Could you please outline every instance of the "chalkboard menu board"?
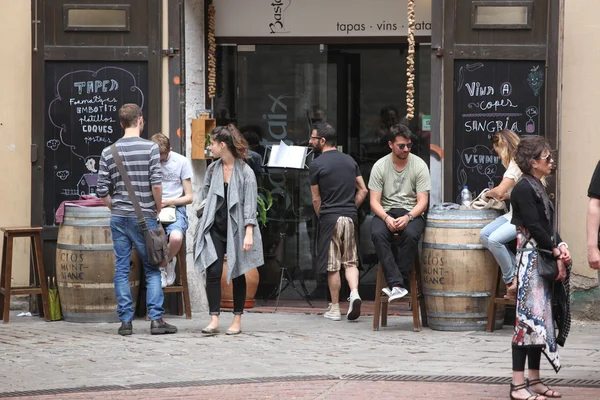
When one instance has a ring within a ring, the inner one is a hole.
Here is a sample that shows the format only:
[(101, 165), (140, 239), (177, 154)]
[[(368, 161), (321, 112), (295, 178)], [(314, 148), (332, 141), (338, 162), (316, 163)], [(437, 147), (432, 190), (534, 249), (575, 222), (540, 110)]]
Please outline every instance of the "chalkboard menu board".
[(147, 92), (147, 63), (127, 62), (118, 62), (109, 64), (97, 62), (46, 62), (45, 67), (45, 99), (46, 105), (45, 128), (44, 219), (46, 225), (55, 225), (55, 213), (62, 201), (69, 200), (77, 200), (82, 194), (93, 194), (96, 190), (100, 155), (103, 149), (118, 140), (124, 134), (119, 124), (118, 111), (123, 104), (132, 103), (140, 105), (147, 116), (145, 96)]
[(483, 189), (497, 185), (502, 179), (504, 168), (493, 149), (491, 139), (493, 133), (503, 129), (511, 130), (519, 135), (544, 135), (544, 96), (545, 66), (544, 62), (522, 61), (488, 61), (460, 60), (455, 62), (454, 101), (454, 198), (459, 202), (461, 189), (466, 185), (471, 192), (480, 193)]

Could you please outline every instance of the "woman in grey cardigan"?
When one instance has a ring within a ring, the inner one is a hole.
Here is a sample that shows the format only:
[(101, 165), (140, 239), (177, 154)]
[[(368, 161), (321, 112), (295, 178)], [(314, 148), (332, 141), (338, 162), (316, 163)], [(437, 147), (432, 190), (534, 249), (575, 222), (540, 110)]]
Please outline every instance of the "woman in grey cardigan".
[(211, 319), (210, 324), (201, 331), (205, 334), (211, 335), (218, 334), (221, 296), (221, 279), (225, 254), (227, 254), (227, 282), (233, 281), (234, 319), (226, 334), (231, 335), (241, 334), (241, 321), (246, 293), (245, 273), (264, 264), (263, 258), (262, 241), (257, 222), (257, 184), (253, 170), (245, 163), (247, 142), (233, 125), (215, 128), (211, 134), (211, 150), (218, 160), (211, 163), (206, 172), (202, 197), (205, 201), (204, 211), (197, 228), (195, 247), (195, 267), (206, 271), (206, 289)]

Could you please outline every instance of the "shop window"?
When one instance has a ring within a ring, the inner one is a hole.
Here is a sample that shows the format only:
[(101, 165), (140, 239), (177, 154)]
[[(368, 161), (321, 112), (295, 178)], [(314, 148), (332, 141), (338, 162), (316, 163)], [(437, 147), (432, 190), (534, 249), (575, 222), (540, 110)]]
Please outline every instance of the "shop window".
[(509, 1), (505, 2), (493, 1), (473, 1), (472, 6), (472, 29), (532, 29), (532, 19), (533, 1)]
[(105, 4), (101, 5), (85, 4), (65, 4), (63, 9), (64, 27), (65, 31), (130, 31), (130, 5), (119, 5)]

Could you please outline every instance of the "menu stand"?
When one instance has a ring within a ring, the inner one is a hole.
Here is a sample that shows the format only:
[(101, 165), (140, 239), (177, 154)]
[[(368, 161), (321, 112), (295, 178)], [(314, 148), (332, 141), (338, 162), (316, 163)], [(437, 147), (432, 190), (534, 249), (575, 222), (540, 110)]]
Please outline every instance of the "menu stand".
[[(286, 232), (279, 232), (279, 242), (276, 249), (276, 261), (280, 268), (280, 274), (279, 285), (276, 292), (268, 297), (276, 297), (276, 305), (273, 312), (277, 311), (281, 294), (287, 287), (292, 287), (303, 300), (312, 308), (314, 307), (310, 300), (310, 294), (307, 289), (301, 273), (298, 277), (297, 272), (300, 266), (300, 217), (292, 219), (281, 219), (285, 226), (289, 222), (295, 223), (296, 257), (295, 264), (290, 267), (285, 261), (286, 237)], [(273, 145), (268, 147), (265, 156), (265, 166), (267, 170), (271, 169), (282, 169), (287, 182), (288, 170), (305, 170), (309, 168), (306, 162), (307, 158), (312, 152), (310, 148), (299, 146), (291, 146), (285, 145), (282, 140), (281, 145)], [(300, 199), (299, 187), (292, 190), (292, 210), (295, 205), (299, 207)], [(300, 288), (296, 285), (295, 281), (299, 282)], [(286, 285), (283, 284), (285, 279)]]

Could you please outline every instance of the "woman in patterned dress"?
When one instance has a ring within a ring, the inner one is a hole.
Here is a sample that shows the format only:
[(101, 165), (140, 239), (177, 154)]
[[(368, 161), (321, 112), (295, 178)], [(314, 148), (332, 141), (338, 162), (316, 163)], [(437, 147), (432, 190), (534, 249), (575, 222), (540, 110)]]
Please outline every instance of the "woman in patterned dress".
[[(540, 368), (541, 354), (545, 355), (556, 372), (560, 369), (557, 338), (552, 307), (553, 295), (566, 279), (571, 260), (567, 244), (561, 241), (560, 236), (555, 232), (554, 209), (542, 181), (552, 173), (554, 162), (547, 142), (544, 137), (533, 136), (523, 138), (518, 146), (515, 159), (523, 174), (521, 181), (514, 187), (511, 198), (513, 213), (512, 222), (518, 229), (517, 280), (517, 315), (512, 343), (513, 375), (510, 394), (511, 399), (542, 400), (548, 398), (561, 398), (560, 393), (549, 388), (540, 378)], [(559, 273), (556, 282), (547, 281), (538, 274), (538, 253), (537, 249), (551, 251), (557, 261)], [(525, 361), (528, 360), (528, 380), (524, 377)], [(560, 326), (560, 335), (565, 335), (564, 326)]]

